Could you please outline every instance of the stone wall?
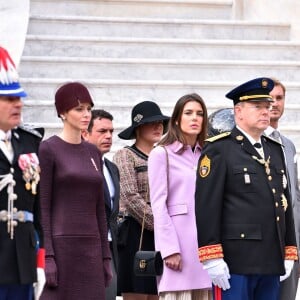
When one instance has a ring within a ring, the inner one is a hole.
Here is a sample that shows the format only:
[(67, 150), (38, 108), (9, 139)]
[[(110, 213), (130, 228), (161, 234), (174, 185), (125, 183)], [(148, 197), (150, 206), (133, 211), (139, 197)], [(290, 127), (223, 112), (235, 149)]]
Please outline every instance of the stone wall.
[(300, 1), (296, 0), (266, 0), (262, 1), (258, 0), (234, 0), (233, 7), (233, 19), (237, 19), (250, 21), (271, 22), (277, 22), (290, 23), (291, 27), (291, 34), (290, 39), (295, 41), (300, 40), (300, 22), (299, 17), (300, 5)]
[[(295, 41), (300, 40), (300, 24), (298, 11), (300, 11), (300, 1), (296, 0), (266, 0), (262, 1), (258, 0), (233, 0), (232, 18), (235, 19), (254, 21), (260, 20), (262, 22), (276, 22), (291, 23), (291, 34), (290, 39)], [(28, 24), (30, 7), (30, 0), (10, 0), (8, 1), (1, 1), (0, 6), (0, 18), (1, 22), (0, 31), (0, 45), (8, 49), (16, 64), (18, 65), (23, 51), (26, 33)]]

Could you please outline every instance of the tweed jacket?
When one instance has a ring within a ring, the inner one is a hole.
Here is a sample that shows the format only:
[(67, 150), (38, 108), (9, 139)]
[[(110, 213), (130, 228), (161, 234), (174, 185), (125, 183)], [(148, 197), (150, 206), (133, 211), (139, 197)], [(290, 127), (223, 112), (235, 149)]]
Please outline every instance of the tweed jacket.
[(153, 215), (150, 205), (148, 186), (148, 165), (147, 163), (148, 157), (140, 152), (131, 147), (126, 147), (117, 151), (113, 158), (113, 160), (118, 167), (120, 175), (120, 211), (133, 217), (141, 224), (143, 219), (145, 207), (145, 203), (147, 204), (145, 218), (145, 228), (148, 230), (153, 231)]
[(287, 187), (285, 162), (283, 152), (280, 144), (266, 137), (261, 138), (265, 156), (265, 160), (262, 159), (245, 135), (235, 127), (232, 132), (216, 137), (204, 146), (198, 166), (196, 188), (196, 216), (198, 232), (199, 254), (201, 260), (223, 257), (228, 266), (231, 273), (248, 275), (255, 274), (283, 275), (285, 272), (284, 259), (292, 259), (297, 260), (297, 251), (292, 209), (289, 191)]

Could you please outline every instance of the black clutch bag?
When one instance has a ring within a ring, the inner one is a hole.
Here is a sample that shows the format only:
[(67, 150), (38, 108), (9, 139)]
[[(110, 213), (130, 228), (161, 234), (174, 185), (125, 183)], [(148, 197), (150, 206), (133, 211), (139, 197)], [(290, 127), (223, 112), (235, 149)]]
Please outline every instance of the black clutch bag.
[(163, 271), (163, 262), (160, 251), (137, 251), (134, 258), (134, 272), (136, 276), (158, 276), (162, 275)]

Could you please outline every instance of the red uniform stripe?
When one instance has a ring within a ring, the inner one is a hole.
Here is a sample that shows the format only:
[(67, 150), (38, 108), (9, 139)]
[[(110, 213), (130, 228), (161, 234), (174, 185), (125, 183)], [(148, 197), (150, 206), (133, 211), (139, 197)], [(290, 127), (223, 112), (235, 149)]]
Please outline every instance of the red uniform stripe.
[(222, 292), (221, 288), (217, 287), (219, 286), (214, 286), (214, 297), (215, 295), (214, 299), (217, 300), (222, 300)]

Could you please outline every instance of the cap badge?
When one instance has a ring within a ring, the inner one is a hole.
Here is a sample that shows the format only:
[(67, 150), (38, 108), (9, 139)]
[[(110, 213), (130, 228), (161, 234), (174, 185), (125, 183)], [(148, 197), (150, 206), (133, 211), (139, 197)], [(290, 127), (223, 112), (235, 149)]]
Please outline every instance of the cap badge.
[(139, 114), (137, 114), (134, 118), (133, 120), (137, 123), (138, 123), (143, 119), (143, 115)]
[(200, 163), (199, 172), (200, 176), (203, 178), (207, 177), (209, 175), (211, 166), (211, 161), (206, 154), (202, 159)]
[(262, 87), (265, 88), (268, 86), (268, 81), (265, 79), (263, 79), (262, 82)]

